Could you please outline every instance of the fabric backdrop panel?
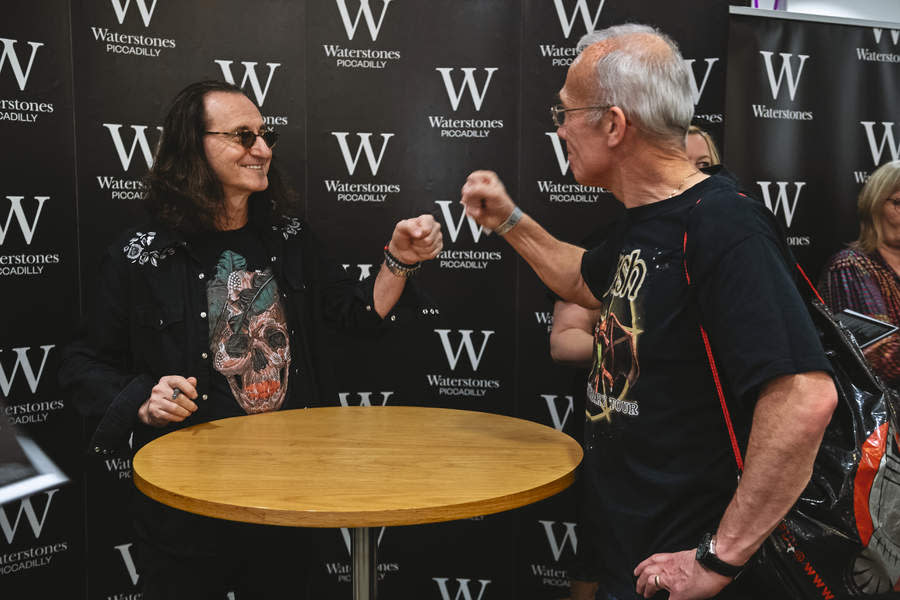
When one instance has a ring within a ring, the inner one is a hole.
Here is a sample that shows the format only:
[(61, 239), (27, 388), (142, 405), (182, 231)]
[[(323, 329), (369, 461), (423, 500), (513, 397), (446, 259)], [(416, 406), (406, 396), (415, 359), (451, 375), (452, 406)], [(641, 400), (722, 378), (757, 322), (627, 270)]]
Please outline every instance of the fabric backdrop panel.
[(79, 455), (71, 450), (82, 445), (81, 422), (56, 386), (60, 347), (69, 338), (78, 314), (78, 262), (75, 225), (71, 52), (67, 2), (56, 0), (41, 4), (19, 1), (4, 4), (0, 36), (0, 138), (5, 141), (0, 153), (0, 285), (3, 295), (3, 316), (0, 323), (0, 408), (22, 433), (32, 438), (70, 478), (72, 483), (0, 506), (0, 594), (4, 597), (59, 597), (80, 586), (84, 562), (83, 511)]
[(749, 190), (766, 204), (787, 228), (787, 242), (811, 277), (817, 276), (828, 257), (857, 236), (856, 199), (863, 184), (875, 167), (900, 157), (900, 48), (897, 44), (898, 25), (808, 17), (786, 17), (784, 13), (732, 8), (729, 48), (727, 162)]

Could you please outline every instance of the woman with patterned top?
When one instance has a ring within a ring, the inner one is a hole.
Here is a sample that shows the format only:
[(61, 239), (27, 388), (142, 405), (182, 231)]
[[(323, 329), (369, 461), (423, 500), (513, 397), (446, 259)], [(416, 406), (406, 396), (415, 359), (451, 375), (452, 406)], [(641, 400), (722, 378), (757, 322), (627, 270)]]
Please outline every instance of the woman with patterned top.
[[(859, 238), (833, 257), (826, 267), (818, 288), (833, 311), (848, 309), (900, 326), (900, 159), (881, 166), (870, 176), (859, 195), (858, 204), (860, 231)], [(896, 332), (865, 348), (864, 353), (876, 373), (891, 387), (900, 389), (900, 332)]]

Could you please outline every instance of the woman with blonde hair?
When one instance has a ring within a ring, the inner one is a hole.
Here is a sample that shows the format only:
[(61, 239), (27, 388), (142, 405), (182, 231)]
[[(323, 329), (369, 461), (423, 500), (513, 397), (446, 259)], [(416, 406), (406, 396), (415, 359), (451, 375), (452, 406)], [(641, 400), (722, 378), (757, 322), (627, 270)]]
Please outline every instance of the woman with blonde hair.
[[(819, 288), (828, 305), (835, 312), (848, 309), (900, 326), (900, 159), (880, 166), (868, 179), (858, 196), (859, 238), (829, 260), (819, 284)], [(877, 374), (891, 387), (900, 388), (900, 332), (896, 332), (865, 348), (864, 353)]]

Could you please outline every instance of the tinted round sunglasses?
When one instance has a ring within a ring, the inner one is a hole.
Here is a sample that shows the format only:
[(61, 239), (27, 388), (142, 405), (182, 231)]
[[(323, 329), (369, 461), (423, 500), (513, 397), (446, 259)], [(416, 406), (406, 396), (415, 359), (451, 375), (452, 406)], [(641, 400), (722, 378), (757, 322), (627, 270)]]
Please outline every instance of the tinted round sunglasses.
[(256, 137), (261, 137), (265, 143), (270, 149), (274, 147), (279, 138), (278, 132), (270, 129), (264, 129), (259, 133), (255, 133), (249, 130), (245, 130), (234, 132), (222, 132), (208, 131), (204, 133), (209, 134), (224, 135), (236, 138), (239, 143), (248, 150), (252, 148), (256, 141)]

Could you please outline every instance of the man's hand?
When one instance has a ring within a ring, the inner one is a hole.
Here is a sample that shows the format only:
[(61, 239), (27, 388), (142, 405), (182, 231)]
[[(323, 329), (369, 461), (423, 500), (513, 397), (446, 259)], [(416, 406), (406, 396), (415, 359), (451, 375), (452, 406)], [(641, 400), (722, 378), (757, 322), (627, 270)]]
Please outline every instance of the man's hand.
[(392, 255), (402, 262), (411, 264), (432, 259), (439, 254), (443, 246), (441, 228), (440, 224), (436, 222), (433, 216), (426, 214), (412, 219), (408, 219), (398, 222), (393, 232), (389, 245), (389, 250)]
[(493, 230), (500, 226), (513, 212), (515, 205), (507, 193), (503, 184), (495, 172), (488, 171), (475, 171), (470, 174), (462, 189), (461, 203), (466, 207), (466, 213), (484, 228)]
[(654, 554), (639, 564), (633, 574), (638, 577), (636, 588), (636, 593), (649, 599), (661, 590), (669, 590), (669, 600), (689, 600), (710, 598), (718, 593), (733, 580), (705, 568), (696, 561), (696, 550), (687, 550), (682, 552)]
[(139, 407), (138, 416), (142, 422), (153, 427), (162, 427), (175, 422), (180, 422), (192, 415), (199, 407), (192, 401), (198, 397), (195, 387), (198, 380), (194, 377), (185, 378), (180, 376), (173, 375), (171, 376), (163, 376), (153, 388), (150, 397)]

